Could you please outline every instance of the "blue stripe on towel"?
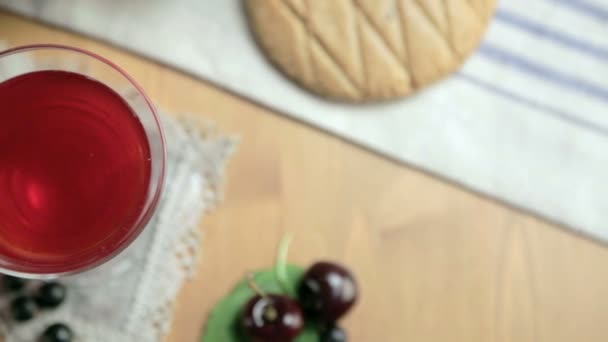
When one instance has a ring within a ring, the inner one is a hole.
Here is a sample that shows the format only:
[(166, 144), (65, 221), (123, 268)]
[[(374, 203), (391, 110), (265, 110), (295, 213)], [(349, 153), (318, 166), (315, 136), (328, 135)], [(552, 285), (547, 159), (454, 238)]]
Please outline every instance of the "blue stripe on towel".
[(603, 22), (608, 22), (608, 9), (584, 0), (550, 0), (551, 2), (570, 7), (572, 9), (580, 12)]
[(608, 137), (608, 128), (580, 118), (573, 114), (539, 102), (535, 100), (518, 94), (507, 89), (503, 88), (470, 75), (460, 72), (455, 75), (459, 78), (484, 90), (507, 99), (511, 101), (519, 103), (527, 107), (549, 115), (555, 118), (581, 128), (591, 131), (604, 137)]
[(514, 68), (541, 79), (554, 83), (558, 85), (600, 100), (608, 104), (608, 90), (598, 85), (552, 69), (548, 67), (522, 57), (490, 43), (486, 42), (480, 46), (479, 51), (480, 56), (488, 58), (507, 66)]
[[(497, 11), (495, 18), (499, 21), (513, 26), (541, 37), (558, 43), (581, 52), (597, 58), (604, 62), (608, 62), (608, 49), (603, 48), (584, 41), (578, 37), (559, 32), (528, 19), (513, 12), (503, 9)], [(608, 44), (608, 27), (606, 41)]]

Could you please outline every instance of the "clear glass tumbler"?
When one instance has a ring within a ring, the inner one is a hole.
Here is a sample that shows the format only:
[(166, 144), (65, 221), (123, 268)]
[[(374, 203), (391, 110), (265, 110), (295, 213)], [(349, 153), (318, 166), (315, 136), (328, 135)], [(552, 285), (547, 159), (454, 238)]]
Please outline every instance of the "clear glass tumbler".
[[(47, 279), (86, 271), (105, 263), (116, 256), (134, 241), (148, 224), (156, 209), (163, 189), (166, 165), (166, 146), (160, 119), (151, 101), (134, 79), (118, 66), (102, 56), (79, 48), (49, 44), (16, 47), (0, 52), (0, 272), (24, 278)], [(7, 103), (17, 104), (21, 101), (35, 103), (38, 99), (35, 91), (30, 94), (25, 86), (19, 89), (19, 82), (26, 82), (27, 75), (47, 73), (46, 83), (53, 77), (70, 78), (104, 92), (110, 99), (112, 91), (130, 108), (131, 118), (121, 117), (103, 110), (98, 111), (99, 119), (91, 120), (85, 116), (95, 111), (87, 101), (80, 101), (77, 94), (59, 83), (48, 88), (49, 93), (72, 99), (72, 105), (51, 102), (44, 107), (26, 107), (33, 112), (14, 112)], [(121, 160), (134, 153), (123, 133), (126, 124), (141, 127), (142, 145), (148, 154), (139, 167), (130, 169)], [(131, 195), (131, 185), (125, 183), (133, 169), (145, 173), (146, 181), (141, 191), (142, 195), (137, 205), (116, 205)], [(78, 175), (75, 170), (87, 170), (88, 164), (93, 165), (101, 160), (96, 158), (106, 158), (113, 167), (91, 169), (90, 179), (77, 184), (65, 183), (74, 172), (74, 179), (87, 179), (82, 174)], [(64, 215), (58, 219), (55, 210), (72, 210), (75, 217), (100, 217), (89, 226), (77, 226), (77, 219)], [(120, 151), (113, 156), (86, 150), (87, 146), (94, 146), (104, 151), (104, 143), (123, 144)], [(48, 121), (28, 127), (24, 118), (14, 118), (24, 113)], [(114, 220), (111, 215), (118, 212), (133, 218), (127, 221)], [(98, 237), (98, 241), (87, 245), (79, 242), (88, 240), (92, 236)], [(66, 191), (71, 191), (74, 197), (62, 202), (56, 199), (65, 199)], [(49, 130), (55, 130), (56, 140), (46, 136)], [(81, 188), (91, 192), (87, 197), (78, 192)], [(57, 124), (58, 120), (67, 120), (65, 127)], [(59, 156), (55, 165), (49, 155)], [(99, 137), (89, 131), (101, 132)], [(59, 176), (63, 183), (53, 181)], [(39, 129), (40, 133), (32, 133), (32, 129)], [(19, 134), (19, 129), (24, 129), (25, 134)], [(112, 163), (114, 157), (121, 162)], [(95, 198), (98, 193), (106, 197)], [(107, 184), (122, 184), (113, 187)], [(83, 143), (74, 143), (78, 139)]]

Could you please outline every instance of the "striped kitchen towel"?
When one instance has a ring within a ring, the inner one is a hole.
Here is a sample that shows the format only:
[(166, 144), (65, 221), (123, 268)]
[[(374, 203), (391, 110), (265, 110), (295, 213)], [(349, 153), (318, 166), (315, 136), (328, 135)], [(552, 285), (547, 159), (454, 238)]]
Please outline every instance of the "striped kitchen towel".
[(97, 37), (171, 65), (338, 135), (390, 157), (424, 169), (480, 192), (526, 209), (600, 239), (608, 240), (608, 121), (608, 0), (501, 0), (487, 37), (479, 50), (456, 75), (410, 99), (384, 104), (356, 106), (328, 102), (313, 96), (290, 83), (268, 64), (251, 39), (240, 0), (187, 0), (111, 1), (69, 0), (62, 1), (0, 0), (0, 6)]

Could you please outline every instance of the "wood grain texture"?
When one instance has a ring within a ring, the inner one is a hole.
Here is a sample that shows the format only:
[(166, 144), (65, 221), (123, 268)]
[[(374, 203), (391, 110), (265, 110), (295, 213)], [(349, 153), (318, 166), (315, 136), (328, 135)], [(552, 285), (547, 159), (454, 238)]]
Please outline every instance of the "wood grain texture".
[(229, 167), (225, 202), (202, 223), (206, 236), (198, 276), (184, 287), (179, 297), (169, 342), (196, 341), (208, 313), (216, 302), (250, 270), (267, 267), (272, 264), (277, 243), (287, 230), (297, 234), (291, 253), (291, 261), (305, 265), (320, 258), (335, 259), (351, 266), (359, 278), (363, 293), (362, 300), (344, 323), (355, 342), (381, 341), (388, 342), (416, 341), (459, 342), (568, 342), (575, 341), (598, 342), (608, 340), (608, 249), (530, 216), (468, 192), (405, 166), (396, 164), (330, 136), (172, 70), (94, 41), (0, 13), (0, 37), (14, 45), (37, 42), (51, 42), (75, 45), (101, 53), (130, 71), (142, 84), (159, 106), (172, 111), (203, 113), (226, 131), (241, 134), (242, 144)]

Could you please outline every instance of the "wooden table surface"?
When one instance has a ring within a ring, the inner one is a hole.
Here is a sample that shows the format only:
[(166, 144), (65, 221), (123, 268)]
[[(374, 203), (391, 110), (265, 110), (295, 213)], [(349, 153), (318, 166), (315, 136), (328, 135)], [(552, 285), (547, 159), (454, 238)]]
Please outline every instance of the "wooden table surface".
[(608, 249), (536, 218), (462, 189), (409, 167), (395, 163), (212, 86), (171, 69), (87, 38), (0, 13), (0, 40), (7, 40), (12, 45), (40, 42), (52, 42), (79, 46), (105, 55), (129, 71), (146, 89), (158, 106), (173, 112), (195, 112), (214, 120), (222, 130), (240, 135), (242, 142), (228, 169), (224, 203), (204, 220), (205, 240), (197, 277), (183, 288), (176, 302), (176, 312), (168, 342), (196, 342), (210, 309), (247, 271), (272, 266), (277, 244), (286, 231), (296, 232), (290, 260), (303, 266), (319, 259), (334, 259), (349, 265), (357, 275), (362, 289), (362, 300), (344, 323), (354, 341), (376, 342), (437, 341), (446, 342), (505, 341), (588, 342), (608, 340)]

